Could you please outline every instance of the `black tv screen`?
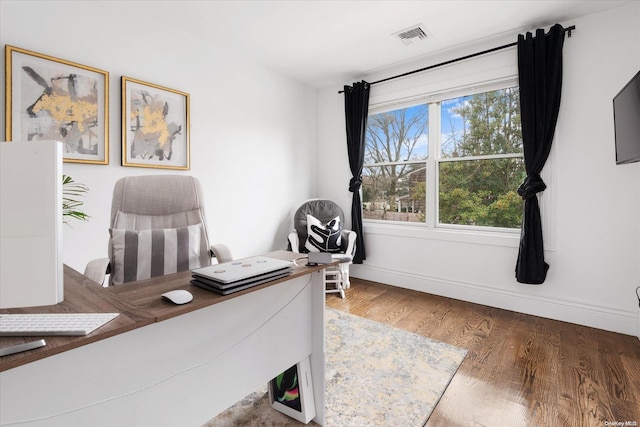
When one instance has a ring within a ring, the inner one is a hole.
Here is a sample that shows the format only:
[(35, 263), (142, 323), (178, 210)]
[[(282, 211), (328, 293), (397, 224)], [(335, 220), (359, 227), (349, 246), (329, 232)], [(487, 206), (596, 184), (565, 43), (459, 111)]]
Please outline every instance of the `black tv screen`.
[(640, 161), (640, 70), (624, 87), (613, 99), (615, 138), (616, 164), (624, 164)]

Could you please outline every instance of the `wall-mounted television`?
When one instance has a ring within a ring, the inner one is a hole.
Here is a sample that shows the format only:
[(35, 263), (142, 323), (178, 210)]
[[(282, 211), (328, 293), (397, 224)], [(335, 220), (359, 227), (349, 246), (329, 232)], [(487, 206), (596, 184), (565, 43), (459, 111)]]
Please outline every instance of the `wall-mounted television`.
[(624, 164), (636, 162), (640, 162), (640, 70), (620, 91), (613, 99), (615, 139), (616, 164)]

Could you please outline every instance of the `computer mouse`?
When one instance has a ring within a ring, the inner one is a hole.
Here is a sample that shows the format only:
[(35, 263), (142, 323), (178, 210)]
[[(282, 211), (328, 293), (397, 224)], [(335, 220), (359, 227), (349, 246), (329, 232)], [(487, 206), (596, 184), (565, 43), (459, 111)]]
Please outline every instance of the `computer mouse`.
[(189, 302), (193, 300), (193, 295), (189, 291), (185, 290), (173, 290), (162, 294), (162, 297), (176, 304), (184, 304)]

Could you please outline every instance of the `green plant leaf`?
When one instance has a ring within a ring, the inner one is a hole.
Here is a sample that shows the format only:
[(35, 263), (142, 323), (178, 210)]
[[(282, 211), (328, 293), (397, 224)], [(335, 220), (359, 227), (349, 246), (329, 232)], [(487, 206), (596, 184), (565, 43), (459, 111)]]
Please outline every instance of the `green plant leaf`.
[(62, 175), (63, 192), (62, 204), (63, 216), (63, 221), (65, 224), (69, 224), (71, 219), (75, 219), (83, 221), (86, 221), (91, 217), (85, 213), (80, 209), (83, 204), (82, 200), (78, 200), (79, 197), (84, 197), (89, 191), (88, 187), (84, 184), (75, 182), (69, 175)]

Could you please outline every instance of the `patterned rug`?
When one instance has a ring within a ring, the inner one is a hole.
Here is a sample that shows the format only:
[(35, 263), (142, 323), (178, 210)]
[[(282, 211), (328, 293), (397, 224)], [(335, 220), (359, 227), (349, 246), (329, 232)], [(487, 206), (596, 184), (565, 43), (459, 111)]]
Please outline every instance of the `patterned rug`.
[[(326, 427), (388, 426), (423, 426), (465, 357), (465, 350), (327, 307), (326, 312)], [(250, 395), (205, 424), (203, 427), (269, 427), (300, 426), (305, 425), (271, 408), (268, 401), (268, 395), (266, 386)]]

